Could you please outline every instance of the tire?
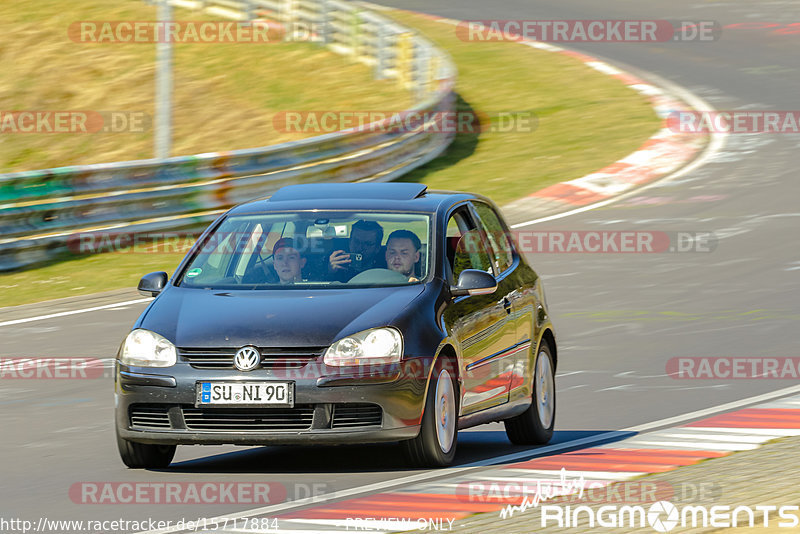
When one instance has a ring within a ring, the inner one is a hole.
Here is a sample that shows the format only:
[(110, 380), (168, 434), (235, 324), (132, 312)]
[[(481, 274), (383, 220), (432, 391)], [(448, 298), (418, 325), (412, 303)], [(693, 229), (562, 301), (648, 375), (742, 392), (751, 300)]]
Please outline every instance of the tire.
[(551, 350), (547, 342), (543, 341), (540, 347), (535, 361), (532, 388), (532, 402), (528, 409), (520, 415), (504, 421), (507, 436), (512, 443), (518, 445), (542, 445), (548, 443), (553, 435), (556, 411), (556, 395), (553, 360)]
[(134, 442), (124, 439), (117, 435), (117, 443), (121, 459), (126, 466), (130, 468), (165, 468), (171, 463), (176, 451), (176, 445), (157, 445), (145, 444)]
[(416, 438), (401, 442), (406, 457), (411, 465), (417, 467), (442, 467), (451, 464), (455, 456), (457, 443), (458, 407), (457, 389), (451, 366), (437, 364), (432, 375), (426, 399), (420, 432)]

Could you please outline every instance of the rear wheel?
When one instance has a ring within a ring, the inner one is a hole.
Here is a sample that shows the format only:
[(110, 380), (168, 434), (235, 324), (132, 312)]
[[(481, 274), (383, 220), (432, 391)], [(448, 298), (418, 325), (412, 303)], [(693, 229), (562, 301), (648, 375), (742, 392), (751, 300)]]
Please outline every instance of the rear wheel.
[(549, 345), (543, 341), (540, 347), (535, 361), (532, 392), (532, 402), (528, 409), (518, 416), (504, 421), (507, 435), (512, 443), (520, 445), (532, 445), (548, 443), (552, 437), (554, 428), (556, 403), (556, 396), (553, 359)]
[(176, 451), (176, 445), (159, 445), (145, 444), (134, 442), (124, 439), (117, 435), (117, 443), (121, 459), (126, 466), (130, 468), (165, 468), (171, 463)]
[(454, 459), (457, 442), (457, 399), (455, 379), (447, 365), (437, 365), (433, 373), (427, 396), (419, 435), (413, 439), (402, 442), (405, 454), (412, 465), (422, 467), (436, 467), (449, 465)]

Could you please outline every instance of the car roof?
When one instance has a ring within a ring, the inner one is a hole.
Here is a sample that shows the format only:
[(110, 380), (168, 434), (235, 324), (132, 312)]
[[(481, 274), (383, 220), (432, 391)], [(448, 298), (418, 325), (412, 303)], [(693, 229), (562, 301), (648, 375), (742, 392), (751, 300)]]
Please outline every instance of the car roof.
[(346, 198), (353, 199), (358, 198), (396, 200), (411, 200), (424, 194), (427, 189), (427, 185), (415, 183), (324, 183), (320, 184), (306, 184), (286, 186), (280, 189), (270, 197), (269, 202), (295, 200), (314, 200), (334, 198)]
[(480, 196), (463, 192), (428, 190), (426, 185), (417, 183), (323, 183), (286, 186), (278, 190), (270, 197), (253, 200), (235, 207), (229, 212), (236, 215), (274, 211), (295, 211), (317, 209), (338, 209), (376, 211), (399, 211), (437, 213), (448, 208), (458, 202), (471, 199), (484, 199)]

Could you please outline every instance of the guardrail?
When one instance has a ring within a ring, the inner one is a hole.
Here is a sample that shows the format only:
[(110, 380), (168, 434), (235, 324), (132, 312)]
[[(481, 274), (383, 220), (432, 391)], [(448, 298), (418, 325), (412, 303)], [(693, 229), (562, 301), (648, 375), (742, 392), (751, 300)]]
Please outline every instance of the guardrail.
[[(337, 181), (390, 181), (438, 156), (450, 143), (454, 134), (423, 128), (407, 131), (392, 128), (388, 119), (360, 129), (345, 130), (299, 141), (258, 148), (168, 158), (164, 160), (146, 160), (87, 165), (5, 174), (0, 174), (0, 272), (44, 262), (65, 251), (70, 236), (110, 231), (146, 231), (183, 230), (207, 224), (231, 205), (256, 197), (267, 196), (286, 184)], [(209, 14), (234, 20), (267, 19), (284, 25), (284, 40), (297, 39), (299, 31), (312, 32), (313, 40), (337, 53), (348, 55), (372, 68), (375, 79), (394, 79), (413, 94), (417, 103), (407, 112), (429, 117), (454, 112), (455, 69), (447, 54), (419, 35), (378, 14), (340, 0), (170, 0), (173, 6), (204, 10)]]

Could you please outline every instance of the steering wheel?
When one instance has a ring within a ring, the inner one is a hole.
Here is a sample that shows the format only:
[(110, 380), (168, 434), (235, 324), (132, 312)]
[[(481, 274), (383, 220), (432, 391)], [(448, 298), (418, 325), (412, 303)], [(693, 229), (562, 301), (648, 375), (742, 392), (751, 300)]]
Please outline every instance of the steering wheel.
[(375, 269), (369, 269), (356, 275), (348, 281), (348, 284), (393, 284), (408, 283), (408, 277), (399, 272), (388, 269), (377, 268)]

